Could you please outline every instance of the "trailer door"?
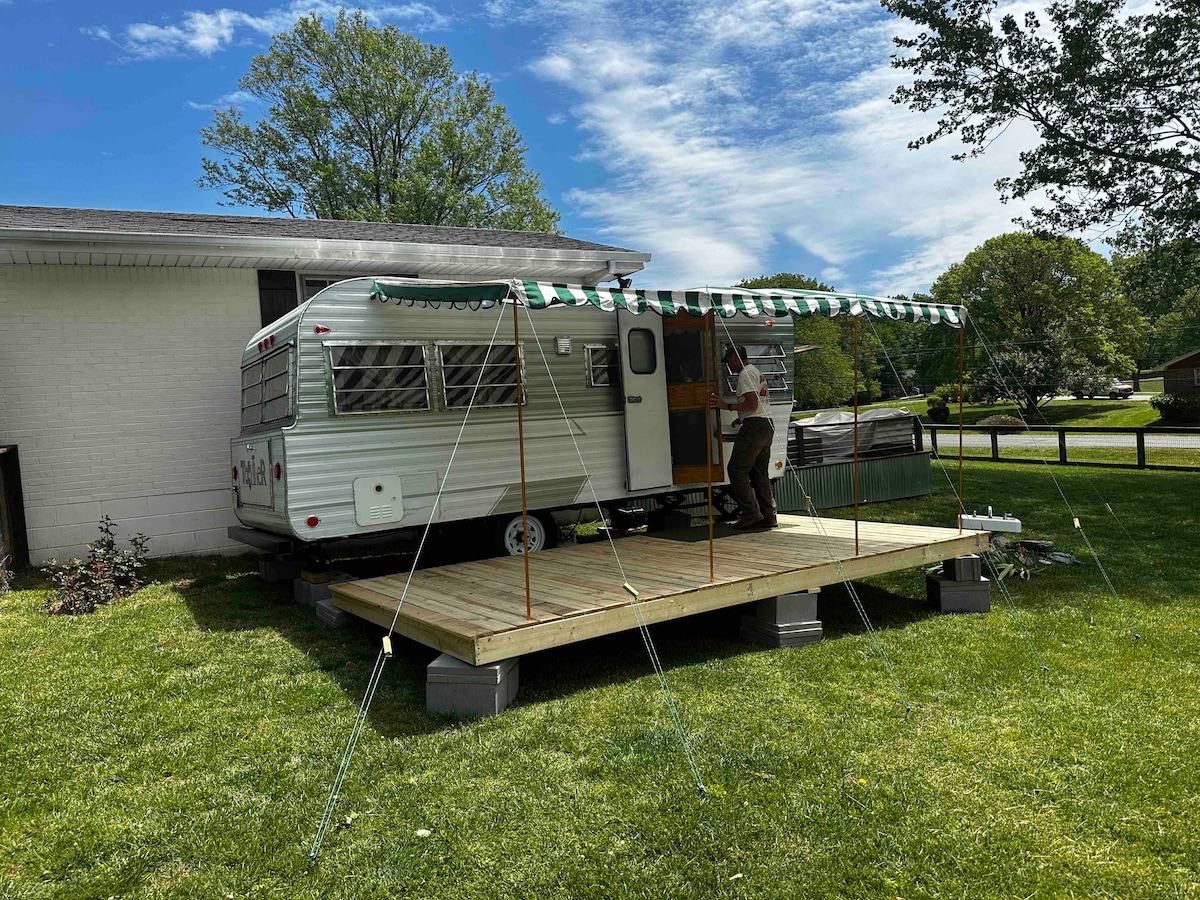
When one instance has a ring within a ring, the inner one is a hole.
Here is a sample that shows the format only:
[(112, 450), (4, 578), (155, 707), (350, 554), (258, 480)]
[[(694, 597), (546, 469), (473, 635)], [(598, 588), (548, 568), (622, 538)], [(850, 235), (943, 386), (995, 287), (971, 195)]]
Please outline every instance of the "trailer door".
[(672, 485), (672, 469), (665, 369), (662, 318), (650, 312), (637, 316), (623, 310), (617, 310), (621, 364), (628, 489), (633, 491), (665, 487)]

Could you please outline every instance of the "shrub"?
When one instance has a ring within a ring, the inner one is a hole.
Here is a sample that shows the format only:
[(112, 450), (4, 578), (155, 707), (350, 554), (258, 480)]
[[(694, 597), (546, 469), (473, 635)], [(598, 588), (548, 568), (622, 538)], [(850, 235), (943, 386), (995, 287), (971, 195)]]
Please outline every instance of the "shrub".
[(50, 614), (79, 614), (92, 612), (99, 606), (110, 603), (130, 595), (143, 585), (137, 571), (144, 566), (149, 538), (140, 533), (130, 540), (131, 549), (127, 550), (117, 547), (114, 535), (116, 524), (106, 515), (100, 524), (100, 537), (88, 546), (88, 560), (70, 559), (60, 563), (52, 559), (45, 568), (55, 585), (53, 598), (43, 608)]
[(981, 419), (977, 424), (983, 426), (998, 426), (998, 432), (1003, 434), (1020, 432), (1026, 429), (1025, 423), (1020, 419), (1016, 417), (1002, 414), (997, 414)]
[(1152, 398), (1150, 402), (1152, 407), (1159, 412), (1161, 418), (1164, 422), (1176, 424), (1193, 424), (1200, 423), (1200, 394), (1181, 394), (1161, 393)]

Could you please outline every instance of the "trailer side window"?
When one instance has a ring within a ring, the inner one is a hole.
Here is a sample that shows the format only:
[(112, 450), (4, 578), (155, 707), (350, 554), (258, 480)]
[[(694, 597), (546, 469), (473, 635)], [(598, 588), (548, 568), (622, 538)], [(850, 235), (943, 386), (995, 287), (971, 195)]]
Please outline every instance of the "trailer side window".
[[(773, 402), (790, 401), (792, 388), (789, 380), (785, 354), (781, 344), (746, 344), (748, 362), (756, 366), (766, 379), (770, 396)], [(726, 369), (727, 377), (727, 388), (730, 393), (736, 393), (737, 377)]]
[(616, 345), (584, 345), (587, 370), (587, 386), (592, 387), (607, 387), (619, 384), (620, 374), (617, 350)]
[(330, 352), (335, 410), (337, 414), (352, 414), (429, 409), (424, 346), (419, 344), (356, 344), (352, 345), (330, 345)]
[(290, 387), (292, 348), (291, 344), (262, 359), (257, 360), (242, 368), (242, 428), (274, 422), (289, 418), (292, 413), (292, 394)]
[(490, 348), (485, 344), (438, 344), (443, 380), (443, 399), (446, 409), (457, 409), (472, 406), (507, 406), (517, 404), (516, 349), (514, 345), (493, 344)]

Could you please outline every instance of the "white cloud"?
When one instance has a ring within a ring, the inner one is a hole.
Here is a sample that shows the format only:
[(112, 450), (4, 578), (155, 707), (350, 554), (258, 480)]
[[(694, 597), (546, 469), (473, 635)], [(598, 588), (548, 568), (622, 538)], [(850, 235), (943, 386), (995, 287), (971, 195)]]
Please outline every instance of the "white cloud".
[(210, 103), (200, 103), (193, 101), (186, 101), (186, 105), (192, 109), (210, 111), (221, 109), (236, 108), (241, 109), (259, 102), (258, 98), (248, 91), (238, 90), (220, 96)]
[[(317, 13), (327, 20), (335, 18), (342, 5), (325, 0), (292, 0), (288, 5), (272, 8), (258, 15), (225, 7), (210, 12), (188, 11), (177, 21), (160, 24), (141, 22), (127, 26), (119, 39), (114, 39), (109, 29), (100, 26), (82, 29), (93, 38), (117, 42), (131, 58), (148, 60), (183, 55), (209, 57), (241, 40), (266, 37), (288, 29), (303, 15)], [(377, 23), (401, 22), (410, 27), (445, 28), (449, 19), (421, 1), (402, 4), (364, 4), (362, 10), (370, 21)]]
[[(611, 241), (650, 249), (655, 257), (645, 277), (657, 285), (724, 283), (761, 273), (773, 262), (790, 271), (815, 271), (844, 289), (884, 293), (918, 290), (988, 237), (1012, 229), (1011, 219), (1025, 210), (1025, 204), (1002, 205), (992, 185), (996, 178), (1020, 169), (1016, 154), (1032, 140), (1031, 132), (1016, 127), (984, 157), (967, 163), (952, 163), (949, 141), (921, 151), (908, 151), (907, 142), (930, 130), (933, 124), (887, 99), (903, 76), (889, 66), (893, 37), (904, 25), (880, 12), (875, 0), (751, 0), (732, 6), (718, 0), (644, 8), (623, 0), (595, 0), (582, 15), (575, 1), (545, 2), (525, 9), (554, 35), (530, 70), (567, 94), (572, 119), (584, 136), (585, 156), (608, 171), (605, 185), (569, 192), (566, 199)], [(612, 38), (602, 23), (624, 22)]]

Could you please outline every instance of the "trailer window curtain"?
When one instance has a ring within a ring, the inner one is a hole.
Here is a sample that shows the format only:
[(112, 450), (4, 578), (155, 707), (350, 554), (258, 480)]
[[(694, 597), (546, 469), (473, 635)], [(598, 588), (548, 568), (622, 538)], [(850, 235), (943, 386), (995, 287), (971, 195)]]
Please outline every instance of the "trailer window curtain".
[(447, 409), (463, 409), (469, 406), (511, 406), (517, 403), (516, 349), (514, 345), (495, 344), (490, 347), (486, 344), (447, 343), (438, 345), (442, 371), (444, 404)]
[(339, 414), (352, 414), (430, 409), (424, 344), (380, 344), (329, 345), (335, 410)]
[(266, 357), (242, 368), (242, 427), (248, 427), (280, 421), (292, 416), (291, 365), (294, 349), (290, 344)]

